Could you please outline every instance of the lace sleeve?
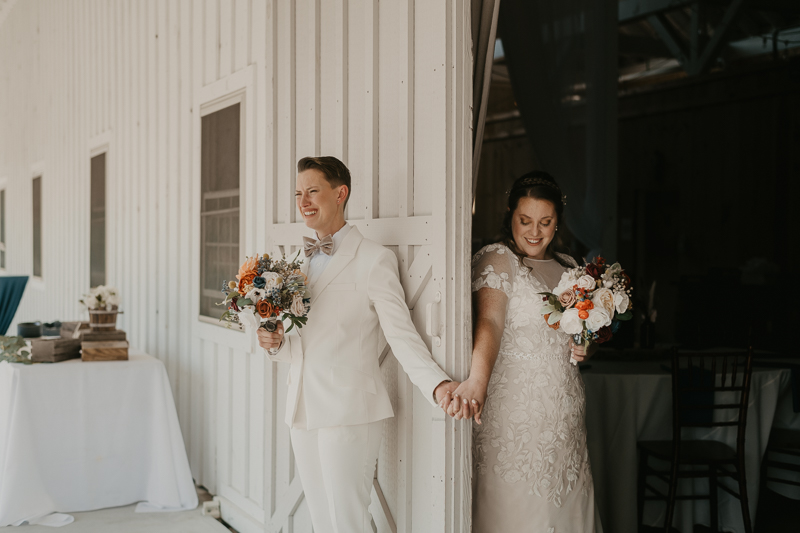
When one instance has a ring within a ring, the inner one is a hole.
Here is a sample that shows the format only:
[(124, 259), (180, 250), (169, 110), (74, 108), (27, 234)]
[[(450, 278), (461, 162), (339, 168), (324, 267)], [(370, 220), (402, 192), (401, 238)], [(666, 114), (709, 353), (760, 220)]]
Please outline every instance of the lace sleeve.
[(506, 246), (499, 244), (493, 244), (482, 248), (472, 259), (472, 291), (475, 292), (485, 287), (503, 291), (507, 297), (511, 296), (514, 273), (513, 268), (514, 255)]

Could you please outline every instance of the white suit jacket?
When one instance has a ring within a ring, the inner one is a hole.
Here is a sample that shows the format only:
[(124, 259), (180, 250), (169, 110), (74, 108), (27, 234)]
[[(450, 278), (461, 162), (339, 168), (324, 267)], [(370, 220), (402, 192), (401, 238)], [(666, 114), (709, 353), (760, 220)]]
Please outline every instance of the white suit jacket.
[[(284, 344), (275, 357), (264, 351), (271, 360), (291, 363), (285, 422), (291, 427), (295, 419), (300, 390), (306, 406), (306, 429), (369, 423), (394, 416), (391, 402), (383, 382), (379, 365), (379, 340), (381, 328), (395, 356), (411, 380), (434, 406), (433, 390), (443, 381), (451, 379), (434, 361), (412, 322), (399, 277), (396, 257), (390, 250), (363, 237), (356, 227), (352, 227), (315, 284), (311, 288), (311, 307), (306, 325), (298, 332), (294, 329), (286, 335)], [(304, 260), (303, 269), (307, 275), (309, 260)]]

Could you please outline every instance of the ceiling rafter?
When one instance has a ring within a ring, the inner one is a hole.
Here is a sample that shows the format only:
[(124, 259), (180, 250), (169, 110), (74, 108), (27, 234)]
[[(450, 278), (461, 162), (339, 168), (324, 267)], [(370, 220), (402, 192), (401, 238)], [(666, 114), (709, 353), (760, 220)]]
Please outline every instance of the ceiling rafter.
[[(620, 24), (625, 24), (648, 18), (652, 16), (685, 8), (698, 3), (698, 0), (623, 0), (619, 3), (618, 14), (618, 20)], [(746, 0), (742, 3), (744, 8), (767, 13), (775, 13), (785, 15), (800, 15), (800, 3), (796, 0)], [(731, 0), (702, 0), (703, 4), (724, 8), (732, 4)]]
[[(625, 0), (619, 4), (619, 24), (646, 19), (655, 32), (674, 58), (680, 62), (684, 70), (691, 76), (703, 74), (709, 70), (725, 44), (730, 31), (736, 24), (743, 7), (753, 2), (746, 0)], [(707, 17), (707, 7), (712, 6), (724, 9), (722, 18), (709, 36), (709, 21)], [(676, 14), (683, 18), (688, 17), (688, 32), (682, 31), (668, 19)], [(783, 7), (782, 0), (767, 0), (768, 4)]]

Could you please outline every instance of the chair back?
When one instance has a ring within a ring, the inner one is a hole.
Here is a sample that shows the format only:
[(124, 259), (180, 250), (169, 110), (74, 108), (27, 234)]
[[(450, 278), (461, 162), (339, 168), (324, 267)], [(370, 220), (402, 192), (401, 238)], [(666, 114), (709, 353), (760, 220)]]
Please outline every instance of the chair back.
[[(675, 443), (679, 443), (683, 428), (698, 427), (714, 427), (737, 426), (737, 449), (743, 450), (748, 402), (752, 372), (752, 346), (747, 351), (707, 352), (673, 352), (672, 361), (673, 417), (673, 438)], [(715, 417), (714, 413), (721, 410), (734, 416)]]

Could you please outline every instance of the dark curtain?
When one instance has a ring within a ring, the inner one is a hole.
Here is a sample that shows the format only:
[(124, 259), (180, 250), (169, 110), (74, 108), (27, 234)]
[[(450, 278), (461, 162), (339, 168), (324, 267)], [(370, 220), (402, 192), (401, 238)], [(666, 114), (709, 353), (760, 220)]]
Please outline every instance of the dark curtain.
[(11, 277), (0, 277), (0, 334), (5, 335), (13, 319), (22, 297), (28, 278), (27, 276), (15, 276)]
[(616, 252), (616, 87), (617, 73), (616, 60), (617, 4), (608, 0), (561, 0), (550, 2), (519, 0), (503, 0), (499, 16), (498, 36), (502, 41), (515, 98), (536, 159), (544, 170), (553, 175), (567, 196), (566, 222), (574, 236), (588, 249), (587, 258), (603, 253), (613, 256)]
[(473, 163), (472, 184), (473, 200), (476, 192), (478, 172), (483, 141), (485, 122), (488, 104), (491, 75), (499, 14), (500, 0), (471, 0), (471, 23), (473, 66)]

